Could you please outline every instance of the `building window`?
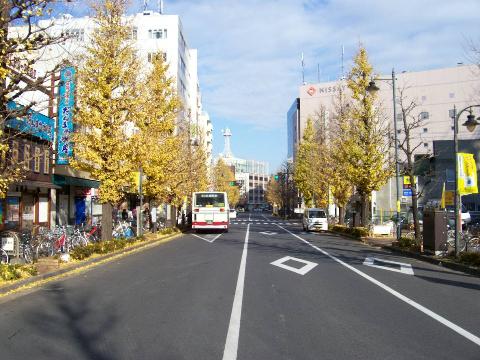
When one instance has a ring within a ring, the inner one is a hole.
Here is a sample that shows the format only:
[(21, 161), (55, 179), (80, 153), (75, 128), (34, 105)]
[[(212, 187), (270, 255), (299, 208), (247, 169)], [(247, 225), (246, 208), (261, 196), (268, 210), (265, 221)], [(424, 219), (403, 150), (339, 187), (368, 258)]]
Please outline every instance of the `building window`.
[(154, 59), (158, 59), (160, 56), (162, 57), (164, 62), (168, 61), (167, 60), (167, 54), (164, 52), (160, 52), (158, 53), (148, 53), (147, 55), (147, 59), (149, 63), (152, 63)]
[(149, 38), (154, 39), (166, 39), (167, 37), (167, 29), (156, 29), (154, 30), (148, 30)]
[(455, 126), (451, 126), (451, 130), (455, 130)]
[(84, 37), (85, 33), (84, 34), (84, 29), (68, 29), (70, 30), (66, 30), (64, 34), (66, 38), (72, 39), (76, 41), (84, 41)]
[(424, 148), (425, 147), (428, 147), (428, 143), (423, 143)]
[(128, 37), (129, 40), (137, 40), (138, 32), (138, 28), (136, 27), (132, 27), (131, 31)]
[(449, 98), (454, 98), (455, 96), (455, 94), (453, 93), (449, 93)]
[(397, 130), (397, 133), (400, 134), (401, 134), (402, 130)]
[(48, 175), (49, 173), (50, 157), (50, 153), (49, 149), (45, 149), (44, 152), (44, 174)]
[(422, 96), (421, 99), (422, 101), (426, 101), (427, 99), (427, 97), (426, 96)]
[(399, 121), (403, 121), (403, 115), (400, 113), (396, 115), (396, 120)]
[(39, 147), (35, 147), (34, 158), (34, 172), (39, 173), (40, 171), (41, 150)]
[(427, 112), (421, 112), (419, 115), (419, 119), (421, 120), (428, 119), (429, 117), (429, 113)]
[(423, 128), (423, 132), (425, 133), (428, 132), (428, 128)]
[(450, 109), (449, 112), (449, 117), (453, 119), (454, 118), (455, 110), (454, 109)]
[(26, 170), (30, 170), (30, 163), (31, 157), (30, 150), (30, 146), (29, 144), (25, 144), (24, 147), (23, 161), (24, 169)]
[(18, 164), (19, 158), (19, 146), (18, 141), (13, 141), (12, 144), (12, 163), (14, 164)]

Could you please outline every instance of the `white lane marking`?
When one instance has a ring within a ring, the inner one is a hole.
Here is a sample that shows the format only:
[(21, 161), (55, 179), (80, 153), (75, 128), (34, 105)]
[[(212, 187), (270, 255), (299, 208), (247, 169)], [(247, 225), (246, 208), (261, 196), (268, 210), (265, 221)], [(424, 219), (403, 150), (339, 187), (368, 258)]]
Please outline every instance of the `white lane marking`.
[[(290, 256), (286, 256), (271, 263), (271, 265), (277, 266), (284, 269), (294, 272), (303, 276), (319, 264), (312, 262), (297, 258), (292, 257)], [(297, 268), (284, 264), (288, 261), (295, 261), (304, 264), (301, 268)]]
[(266, 231), (264, 232), (260, 232), (260, 234), (269, 235), (275, 235), (279, 233), (271, 231), (270, 231)]
[(212, 243), (219, 237), (224, 234), (223, 233), (223, 232), (221, 233), (212, 239), (210, 239), (204, 238), (196, 234), (191, 234), (194, 236), (203, 240), (207, 242)]
[(262, 224), (266, 225), (269, 223), (265, 222)]
[(337, 258), (324, 250), (314, 245), (295, 234), (284, 228), (279, 226), (281, 228), (308, 245), (357, 274), (388, 292), (394, 296), (408, 304), (449, 328), (479, 346), (480, 346), (480, 339), (479, 337), (455, 324), (445, 318), (414, 301), (372, 277)]
[[(411, 264), (396, 262), (393, 261), (380, 259), (372, 257), (367, 257), (363, 263), (363, 265), (369, 266), (391, 271), (398, 272), (410, 275), (414, 275), (414, 273)], [(385, 263), (389, 264), (398, 265), (399, 269), (381, 265), (378, 263)], [(375, 261), (377, 261), (377, 264), (375, 264)]]
[(222, 360), (236, 360), (237, 358), (241, 319), (244, 285), (247, 255), (250, 223), (247, 228), (240, 266), (235, 293), (229, 325), (225, 346)]
[(249, 214), (248, 220), (249, 222), (251, 218), (251, 214)]

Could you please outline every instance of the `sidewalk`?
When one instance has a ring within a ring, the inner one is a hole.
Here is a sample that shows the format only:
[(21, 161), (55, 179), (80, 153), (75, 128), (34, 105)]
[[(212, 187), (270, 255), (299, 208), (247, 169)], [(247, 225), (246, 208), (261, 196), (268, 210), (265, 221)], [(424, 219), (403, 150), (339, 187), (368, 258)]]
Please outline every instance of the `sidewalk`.
[(41, 285), (48, 282), (66, 277), (88, 269), (114, 260), (118, 258), (150, 248), (172, 240), (182, 235), (182, 232), (175, 233), (163, 236), (161, 235), (152, 239), (144, 241), (126, 248), (93, 258), (89, 258), (75, 263), (65, 263), (64, 266), (56, 270), (43, 274), (17, 280), (0, 286), (0, 298), (14, 293)]

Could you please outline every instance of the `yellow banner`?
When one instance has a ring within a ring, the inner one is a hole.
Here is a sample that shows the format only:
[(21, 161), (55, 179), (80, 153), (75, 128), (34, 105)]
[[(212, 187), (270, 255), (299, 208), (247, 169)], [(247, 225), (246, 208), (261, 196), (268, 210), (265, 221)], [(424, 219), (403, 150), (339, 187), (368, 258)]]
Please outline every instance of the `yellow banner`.
[(403, 184), (406, 185), (411, 185), (410, 176), (403, 176)]
[(458, 153), (458, 190), (460, 195), (465, 195), (469, 194), (478, 193), (477, 174), (476, 163), (473, 154), (463, 153)]
[(454, 197), (455, 199), (454, 193), (455, 195), (454, 191), (445, 191), (444, 198), (444, 209), (446, 205), (447, 206), (453, 206), (454, 204)]

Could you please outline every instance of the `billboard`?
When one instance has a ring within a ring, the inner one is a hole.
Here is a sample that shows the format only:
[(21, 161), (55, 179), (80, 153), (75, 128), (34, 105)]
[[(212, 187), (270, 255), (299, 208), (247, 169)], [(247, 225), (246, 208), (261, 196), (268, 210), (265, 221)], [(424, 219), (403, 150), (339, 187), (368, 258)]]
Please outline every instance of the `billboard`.
[[(13, 118), (6, 120), (5, 125), (6, 127), (17, 130), (23, 133), (28, 134), (53, 143), (54, 131), (54, 120), (42, 114), (29, 109), (23, 118)], [(23, 107), (12, 101), (8, 101), (7, 106), (9, 111), (21, 110)]]
[(73, 113), (75, 101), (75, 68), (71, 66), (62, 69), (60, 75), (59, 99), (58, 104), (58, 123), (57, 127), (58, 131), (57, 136), (57, 165), (67, 165), (69, 162), (69, 157), (72, 157), (73, 153), (73, 148), (71, 138), (74, 129), (73, 124)]

